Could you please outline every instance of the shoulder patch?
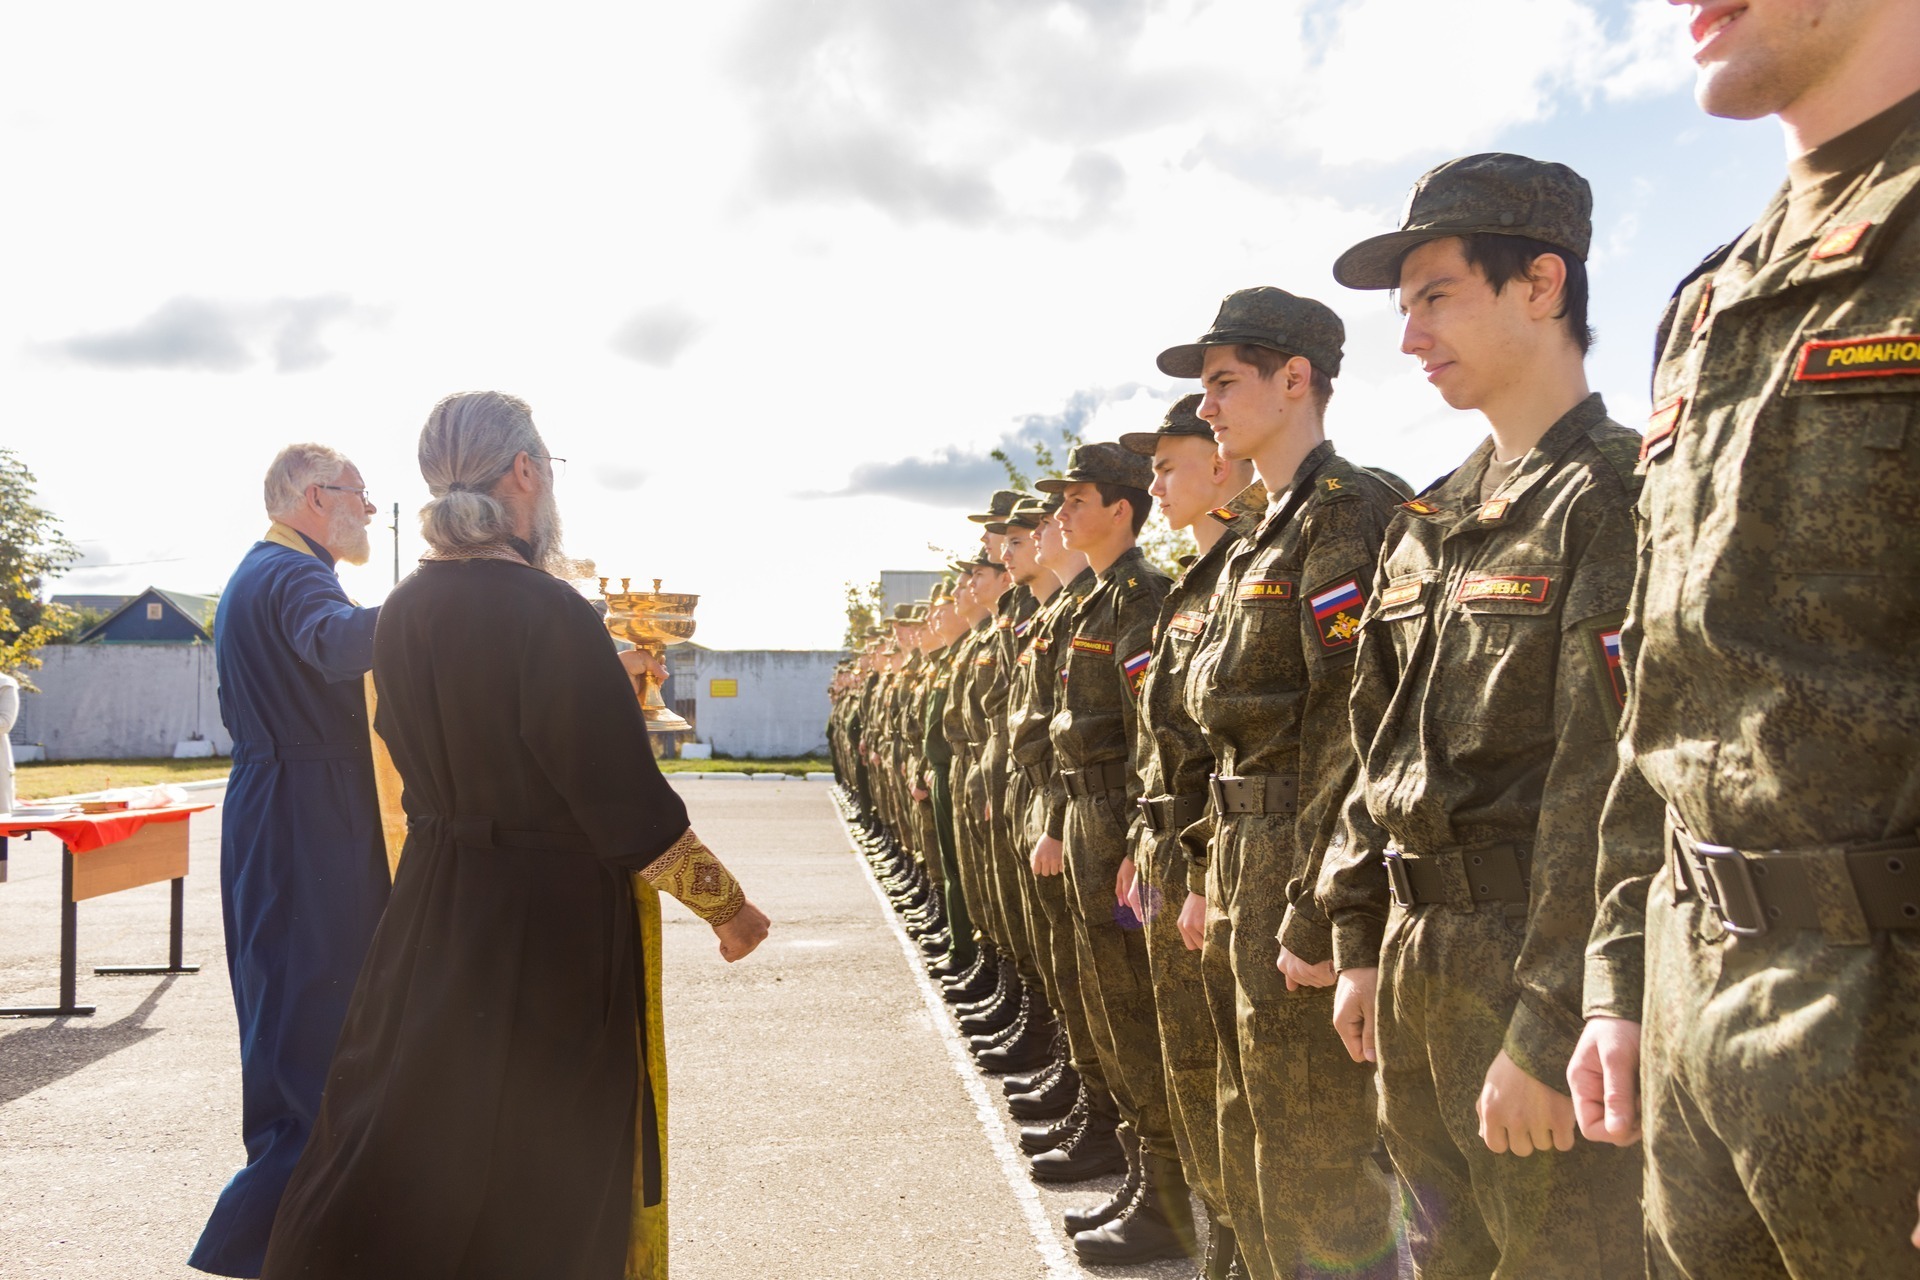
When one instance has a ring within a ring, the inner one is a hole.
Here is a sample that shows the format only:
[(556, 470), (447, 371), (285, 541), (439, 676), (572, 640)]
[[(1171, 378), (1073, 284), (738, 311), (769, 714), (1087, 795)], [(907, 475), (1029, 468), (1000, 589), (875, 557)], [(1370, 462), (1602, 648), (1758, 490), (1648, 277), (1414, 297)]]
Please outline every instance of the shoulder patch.
[(1504, 519), (1513, 500), (1507, 498), (1493, 499), (1482, 504), (1478, 517), (1481, 522), (1498, 522)]
[(1141, 651), (1123, 663), (1123, 670), (1133, 694), (1137, 699), (1150, 664), (1151, 649)]
[(1649, 418), (1647, 430), (1642, 440), (1638, 456), (1642, 462), (1659, 455), (1672, 445), (1672, 439), (1684, 414), (1686, 400), (1683, 395), (1677, 395), (1654, 409)]
[(1329, 651), (1342, 650), (1354, 646), (1359, 633), (1359, 620), (1365, 604), (1365, 594), (1357, 577), (1351, 577), (1313, 595), (1309, 599), (1322, 648)]
[(1400, 508), (1418, 516), (1429, 517), (1437, 516), (1442, 514), (1442, 508), (1418, 498), (1399, 504)]
[(1858, 378), (1920, 375), (1920, 333), (1908, 332), (1838, 340), (1808, 341), (1802, 348), (1793, 376), (1796, 383)]
[(1236, 513), (1228, 507), (1222, 506), (1210, 510), (1207, 514), (1222, 524), (1231, 524), (1236, 518)]

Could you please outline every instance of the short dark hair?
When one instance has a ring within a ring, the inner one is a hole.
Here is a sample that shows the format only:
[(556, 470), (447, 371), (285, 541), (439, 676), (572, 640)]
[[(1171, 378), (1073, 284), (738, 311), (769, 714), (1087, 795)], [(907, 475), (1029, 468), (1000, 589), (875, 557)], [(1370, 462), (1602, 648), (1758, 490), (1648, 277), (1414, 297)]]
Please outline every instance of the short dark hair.
[(1509, 283), (1527, 278), (1537, 257), (1550, 254), (1559, 257), (1565, 265), (1566, 275), (1561, 306), (1556, 318), (1565, 319), (1571, 337), (1582, 356), (1588, 354), (1597, 336), (1588, 319), (1590, 291), (1585, 261), (1566, 249), (1532, 238), (1494, 233), (1475, 233), (1461, 237), (1464, 256), (1468, 264), (1478, 269), (1497, 295)]
[[(1267, 381), (1294, 356), (1289, 353), (1252, 343), (1240, 343), (1235, 346), (1235, 356), (1243, 363), (1255, 368), (1263, 381)], [(1332, 378), (1310, 361), (1310, 391), (1317, 410), (1323, 414), (1334, 390)]]
[(1151, 511), (1151, 498), (1147, 491), (1130, 486), (1095, 481), (1095, 486), (1104, 507), (1111, 507), (1116, 501), (1126, 500), (1130, 505), (1130, 514), (1133, 534), (1137, 537)]

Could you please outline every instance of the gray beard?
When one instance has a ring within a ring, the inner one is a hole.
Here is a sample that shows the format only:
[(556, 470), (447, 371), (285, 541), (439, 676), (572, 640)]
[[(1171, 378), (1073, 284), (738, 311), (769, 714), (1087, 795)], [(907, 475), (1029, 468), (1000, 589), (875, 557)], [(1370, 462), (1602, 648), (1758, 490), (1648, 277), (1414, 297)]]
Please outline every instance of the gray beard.
[(370, 541), (369, 526), (359, 522), (357, 515), (342, 504), (330, 513), (327, 542), (328, 549), (335, 555), (336, 560), (355, 565), (365, 565), (370, 558)]
[(531, 527), (527, 541), (532, 551), (531, 562), (533, 566), (558, 577), (571, 577), (572, 561), (566, 557), (563, 545), (563, 528), (553, 491), (549, 488), (540, 495), (531, 516)]

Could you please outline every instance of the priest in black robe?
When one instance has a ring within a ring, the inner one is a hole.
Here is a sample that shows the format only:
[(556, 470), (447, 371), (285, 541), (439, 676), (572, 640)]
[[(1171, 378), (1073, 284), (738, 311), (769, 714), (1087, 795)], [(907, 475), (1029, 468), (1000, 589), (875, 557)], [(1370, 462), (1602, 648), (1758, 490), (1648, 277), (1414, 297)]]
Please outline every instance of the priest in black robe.
[(633, 686), (594, 607), (550, 569), (561, 563), (551, 460), (523, 401), (495, 393), (466, 393), (440, 402), (421, 433), (419, 456), (433, 499), (421, 513), (429, 555), (387, 598), (374, 639), (375, 723), (403, 782), (407, 835), (391, 896), (351, 1001), (313, 1134), (279, 1208), (263, 1274), (271, 1280), (488, 1280), (662, 1280), (666, 1275), (664, 1074), (658, 1016), (658, 890), (674, 894), (712, 925), (728, 961), (749, 953), (769, 924), (690, 828), (684, 805), (656, 768)]

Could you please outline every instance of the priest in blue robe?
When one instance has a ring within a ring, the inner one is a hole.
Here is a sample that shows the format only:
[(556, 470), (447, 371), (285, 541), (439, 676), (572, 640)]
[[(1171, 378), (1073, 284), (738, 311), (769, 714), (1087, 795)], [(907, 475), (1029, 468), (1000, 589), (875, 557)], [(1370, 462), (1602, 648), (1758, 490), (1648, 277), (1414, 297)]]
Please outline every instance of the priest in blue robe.
[(225, 1186), (189, 1260), (193, 1267), (222, 1276), (258, 1277), (276, 1210), (318, 1112), (326, 1072), (360, 968), (387, 899), (390, 884), (370, 741), (365, 675), (371, 669), (377, 609), (354, 606), (335, 573), (336, 562), (365, 563), (369, 554), (368, 524), (374, 511), (358, 471), (342, 454), (320, 445), (296, 444), (283, 449), (268, 471), (264, 489), (272, 526), (248, 551), (226, 586), (216, 614), (215, 645), (221, 717), (233, 741), (233, 765), (222, 815), (221, 885), (226, 948), (240, 1035), (246, 1163)]

